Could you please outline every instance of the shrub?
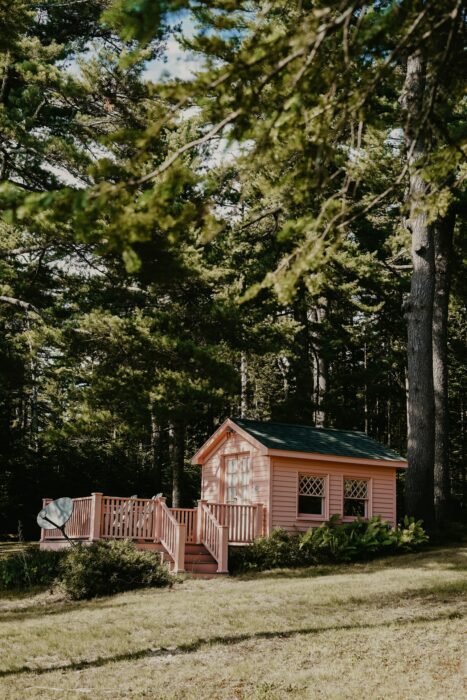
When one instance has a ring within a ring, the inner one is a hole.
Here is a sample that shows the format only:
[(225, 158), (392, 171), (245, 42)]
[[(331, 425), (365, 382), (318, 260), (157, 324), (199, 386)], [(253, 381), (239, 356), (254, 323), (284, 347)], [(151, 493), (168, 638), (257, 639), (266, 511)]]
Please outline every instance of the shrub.
[(350, 523), (338, 524), (333, 520), (309, 531), (302, 537), (301, 546), (305, 552), (313, 552), (319, 561), (332, 562), (345, 562), (371, 558), (377, 554), (389, 553), (395, 551), (397, 544), (397, 531), (386, 522), (377, 517), (366, 520), (358, 519)]
[(23, 550), (0, 559), (0, 588), (4, 590), (23, 589), (38, 586), (47, 586), (53, 584), (58, 574), (60, 561), (64, 558), (65, 551), (41, 550), (37, 547), (33, 546), (29, 546)]
[(252, 545), (241, 548), (232, 548), (229, 558), (229, 568), (234, 573), (249, 571), (262, 571), (266, 569), (309, 566), (318, 563), (334, 563), (367, 560), (380, 555), (402, 552), (413, 551), (428, 541), (428, 537), (422, 527), (421, 522), (406, 517), (402, 528), (392, 528), (390, 524), (378, 517), (374, 517), (368, 520), (358, 519), (350, 523), (338, 523), (339, 516), (333, 516), (330, 521), (318, 527), (310, 529), (302, 535), (292, 535), (281, 529), (277, 529), (269, 537), (257, 539)]
[(397, 529), (397, 549), (404, 551), (412, 551), (427, 543), (429, 538), (422, 526), (422, 520), (416, 521), (412, 518), (405, 517), (403, 527)]
[(251, 571), (262, 571), (274, 568), (287, 568), (303, 566), (314, 562), (300, 548), (300, 537), (296, 534), (289, 534), (285, 529), (277, 528), (267, 537), (258, 538), (250, 545), (242, 547), (232, 547), (229, 551), (229, 570), (233, 573)]
[(78, 600), (113, 594), (137, 588), (170, 586), (174, 580), (165, 565), (161, 564), (158, 554), (149, 552), (138, 551), (132, 542), (127, 540), (104, 541), (100, 540), (88, 546), (76, 546), (68, 550), (67, 555), (62, 561), (60, 567), (60, 577), (63, 588), (72, 599)]
[(428, 541), (428, 537), (423, 529), (420, 521), (415, 521), (406, 517), (402, 528), (392, 528), (390, 524), (379, 517), (374, 517), (368, 520), (358, 519), (350, 523), (338, 524), (334, 518), (317, 528), (309, 530), (302, 538), (301, 547), (307, 552), (313, 552), (319, 561), (334, 562), (345, 562), (370, 559), (375, 556), (396, 553), (400, 551), (412, 551)]

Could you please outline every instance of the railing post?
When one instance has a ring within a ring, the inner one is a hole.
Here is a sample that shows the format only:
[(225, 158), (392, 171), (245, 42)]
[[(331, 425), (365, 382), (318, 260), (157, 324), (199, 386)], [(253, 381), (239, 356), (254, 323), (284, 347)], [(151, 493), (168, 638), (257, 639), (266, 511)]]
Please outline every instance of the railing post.
[(255, 520), (254, 535), (255, 539), (263, 535), (263, 503), (254, 503), (255, 509)]
[(103, 493), (97, 492), (92, 492), (90, 524), (89, 540), (92, 542), (100, 539), (101, 531), (101, 525), (102, 503)]
[(161, 496), (154, 501), (156, 505), (155, 510), (155, 517), (154, 542), (160, 542), (162, 534), (161, 530), (162, 528), (162, 508), (161, 504), (166, 502), (166, 497)]
[(224, 525), (219, 527), (219, 556), (217, 573), (228, 573), (228, 541), (229, 529), (227, 525)]
[[(45, 540), (46, 536), (46, 530), (42, 528), (41, 529), (41, 533), (40, 542), (42, 542)], [(48, 498), (43, 498), (42, 501), (42, 507), (43, 509), (47, 506), (46, 505), (52, 500)]]
[(185, 554), (186, 532), (186, 526), (183, 524), (179, 524), (176, 530), (175, 552), (174, 569), (174, 573), (181, 573), (185, 571), (184, 562), (185, 564)]
[(207, 504), (207, 500), (201, 498), (198, 502), (197, 522), (196, 543), (200, 544), (202, 541), (203, 530), (204, 520), (203, 506)]

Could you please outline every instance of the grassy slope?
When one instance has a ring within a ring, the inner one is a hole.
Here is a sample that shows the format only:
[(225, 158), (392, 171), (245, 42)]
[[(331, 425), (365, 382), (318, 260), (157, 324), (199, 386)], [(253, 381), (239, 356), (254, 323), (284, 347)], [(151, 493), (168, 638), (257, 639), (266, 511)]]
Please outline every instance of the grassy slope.
[(48, 698), (227, 698), (369, 698), (456, 699), (467, 697), (465, 667), (467, 548), (438, 550), (334, 570), (326, 575), (311, 577), (303, 572), (282, 572), (246, 579), (188, 580), (171, 590), (135, 592), (85, 603), (70, 603), (46, 592), (32, 597), (6, 597), (0, 600), (0, 639), (4, 642), (0, 662), (0, 695), (7, 700), (28, 698), (46, 693)]

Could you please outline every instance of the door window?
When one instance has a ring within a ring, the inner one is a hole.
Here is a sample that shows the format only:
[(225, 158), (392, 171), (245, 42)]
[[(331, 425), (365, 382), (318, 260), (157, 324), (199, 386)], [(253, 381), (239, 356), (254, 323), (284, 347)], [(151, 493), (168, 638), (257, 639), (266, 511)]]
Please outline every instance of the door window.
[(250, 458), (247, 456), (235, 456), (226, 458), (226, 503), (247, 503), (251, 501), (250, 490), (251, 473), (250, 466)]

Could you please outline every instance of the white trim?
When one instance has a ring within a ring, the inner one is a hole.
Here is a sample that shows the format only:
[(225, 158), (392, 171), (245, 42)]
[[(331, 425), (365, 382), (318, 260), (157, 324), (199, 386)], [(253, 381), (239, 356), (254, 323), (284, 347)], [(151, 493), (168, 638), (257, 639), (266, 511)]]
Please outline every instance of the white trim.
[[(365, 501), (365, 512), (364, 519), (370, 519), (373, 515), (373, 477), (367, 477), (363, 476), (359, 477), (355, 476), (348, 476), (344, 474), (342, 476), (342, 522), (352, 522), (356, 520), (358, 516), (345, 516), (344, 513), (345, 489), (344, 484), (345, 480), (354, 481), (366, 481), (368, 484), (368, 495)], [(356, 499), (360, 501), (364, 499)]]
[[(325, 521), (329, 520), (329, 507), (330, 481), (329, 474), (312, 472), (303, 470), (301, 471), (297, 471), (296, 488), (296, 520), (301, 522), (306, 521)], [(321, 514), (300, 514), (298, 509), (299, 507), (299, 492), (300, 476), (310, 476), (319, 477), (324, 479), (324, 512)]]
[[(222, 494), (219, 501), (225, 504), (252, 505), (256, 500), (252, 497), (254, 479), (253, 478), (253, 474), (252, 453), (248, 451), (240, 450), (222, 454)], [(227, 460), (236, 459), (237, 464), (235, 489), (237, 494), (239, 491), (239, 487), (244, 487), (239, 482), (240, 471), (238, 469), (241, 458), (247, 458), (249, 461), (249, 466), (248, 473), (249, 477), (248, 490), (250, 497), (246, 499), (243, 499), (236, 496), (234, 501), (228, 501), (227, 498), (228, 493), (227, 472)]]
[(258, 454), (267, 455), (267, 450), (264, 445), (246, 431), (235, 424), (231, 419), (227, 419), (199, 449), (192, 458), (191, 463), (194, 465), (202, 465), (210, 457), (213, 450), (221, 440), (225, 439), (228, 428), (237, 433), (242, 437), (250, 444), (258, 450)]

